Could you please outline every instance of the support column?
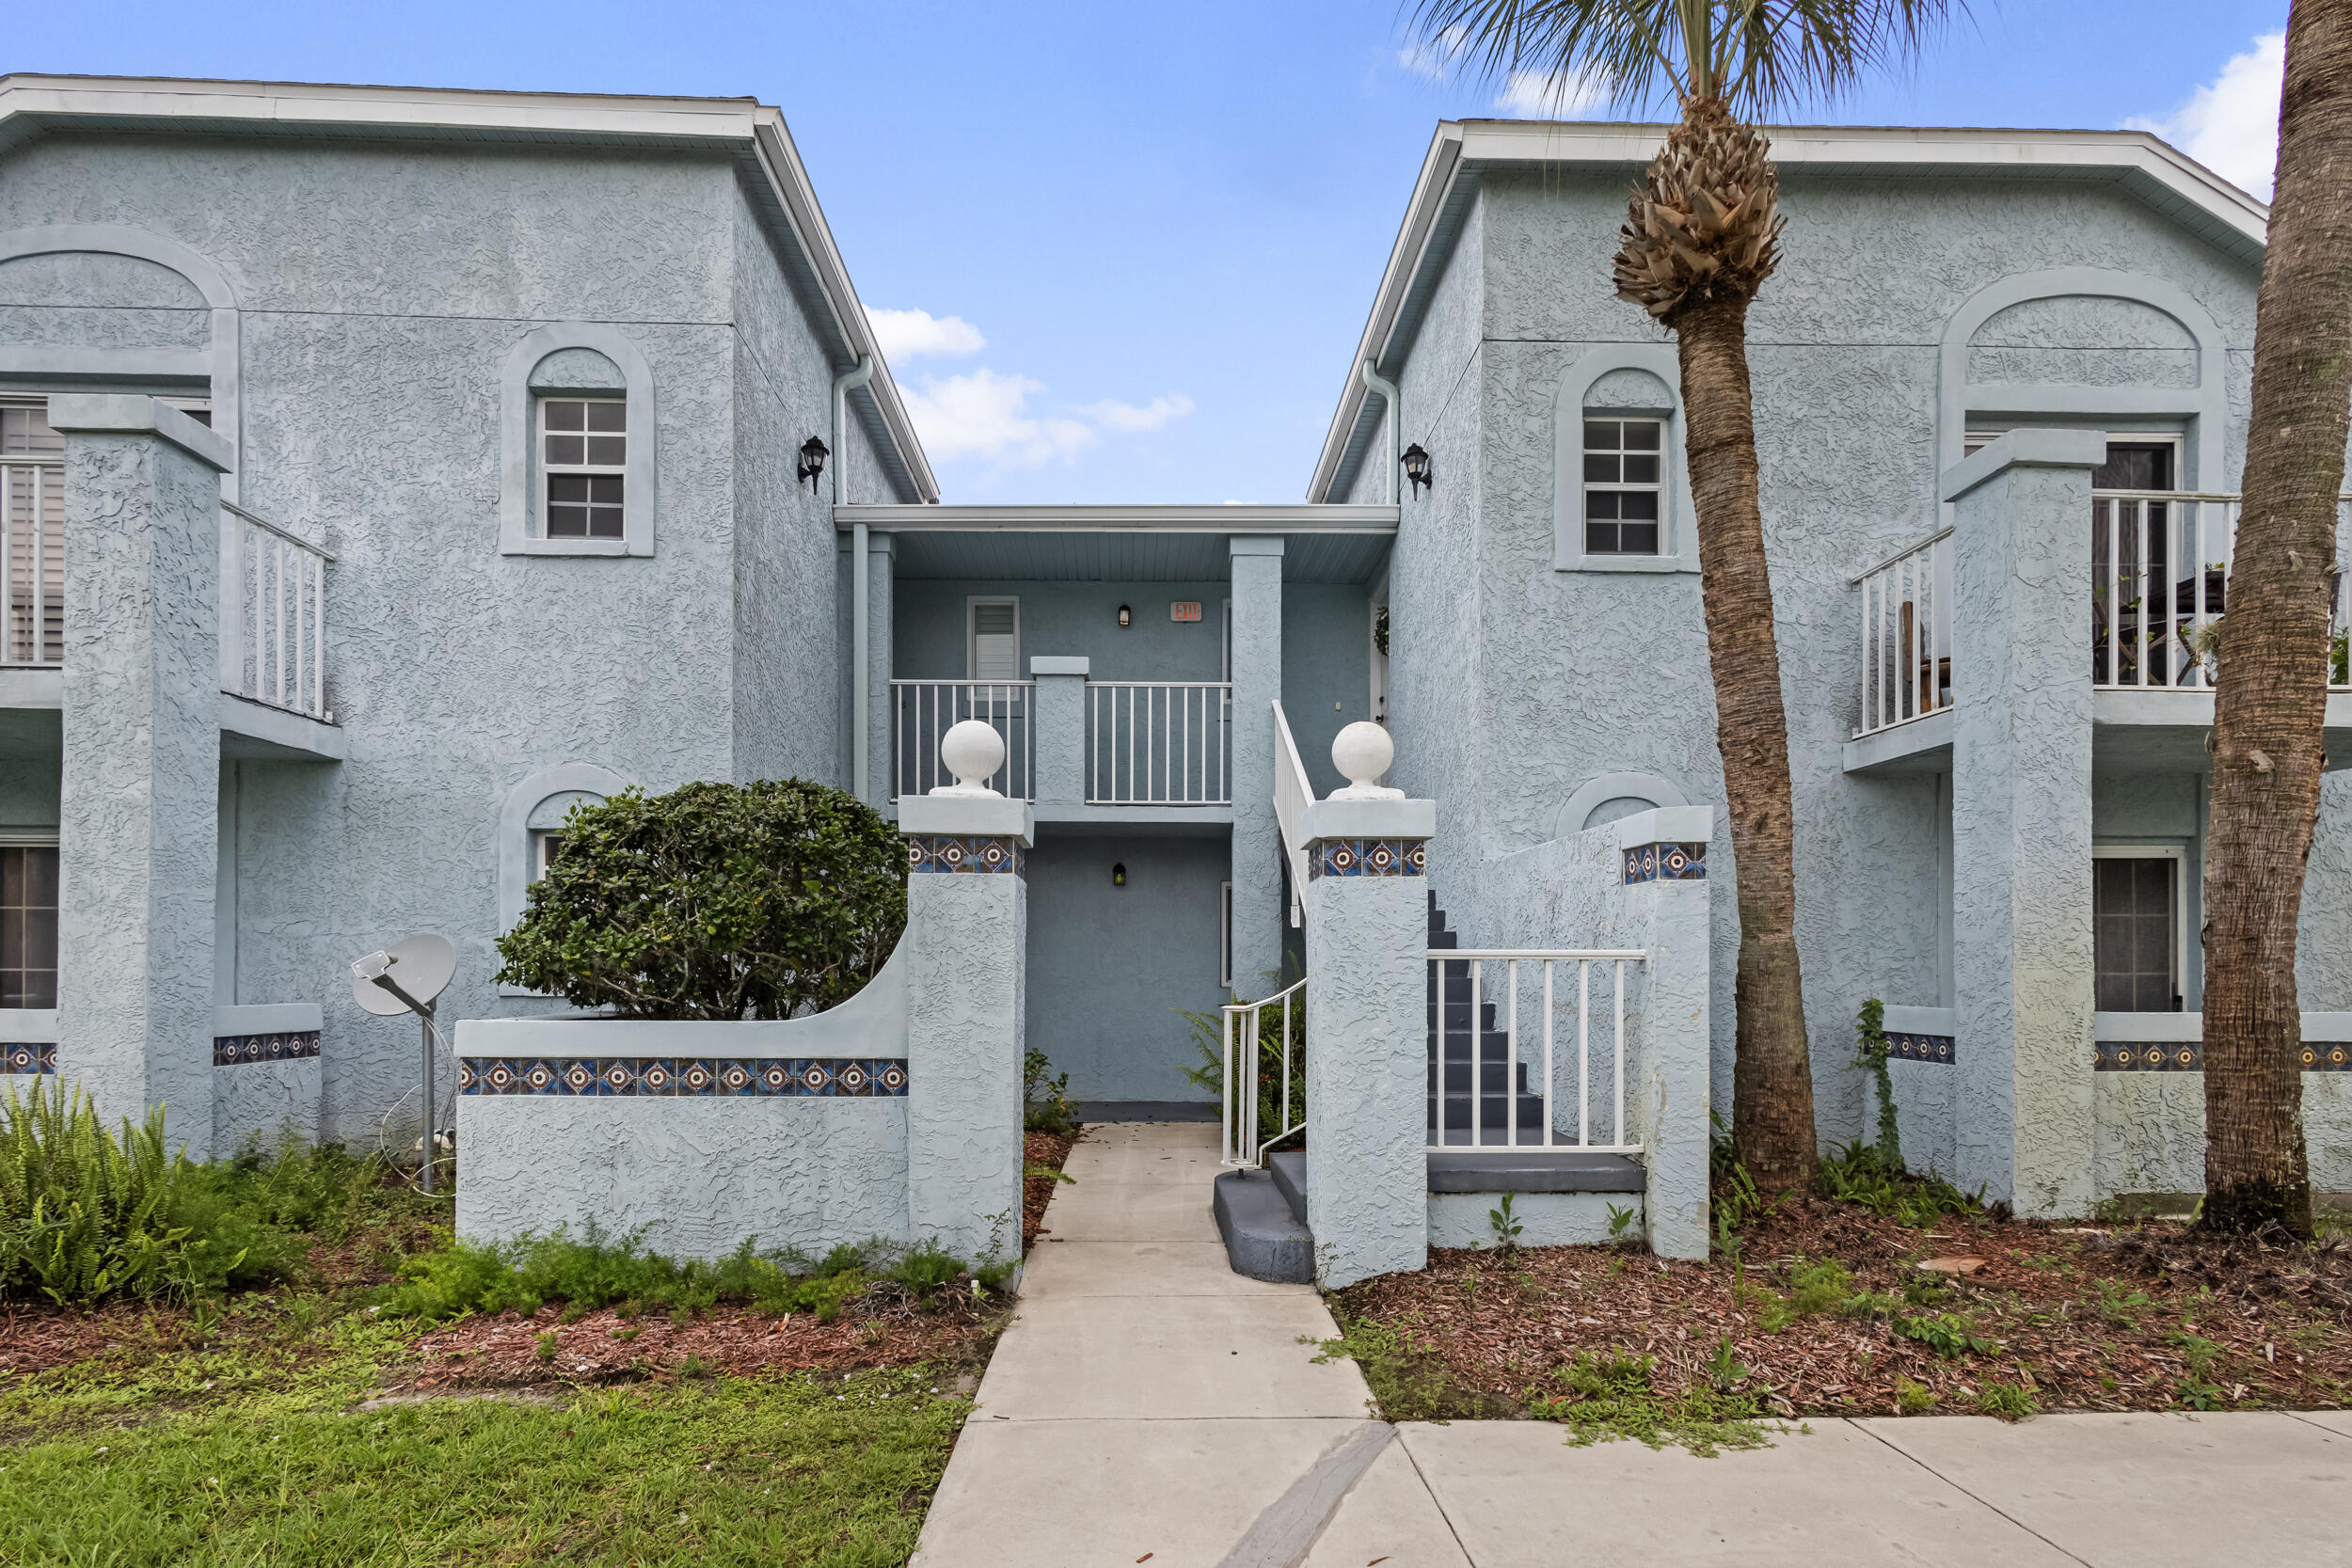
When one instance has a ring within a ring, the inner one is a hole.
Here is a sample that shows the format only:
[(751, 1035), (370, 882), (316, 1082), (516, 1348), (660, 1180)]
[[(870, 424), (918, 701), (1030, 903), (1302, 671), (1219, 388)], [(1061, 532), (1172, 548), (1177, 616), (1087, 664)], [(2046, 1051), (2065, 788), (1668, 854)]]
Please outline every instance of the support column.
[[(1714, 807), (1710, 804), (1652, 809), (1618, 821), (1623, 880), (1611, 898), (1621, 912), (1610, 942), (1645, 951), (1648, 958), (1629, 973), (1628, 1113), (1631, 1132), (1643, 1145), (1646, 1185), (1643, 1217), (1651, 1251), (1658, 1257), (1704, 1259), (1709, 1252), (1711, 924), (1708, 851), (1714, 833)], [(1566, 1104), (1576, 1092), (1573, 1067), (1555, 1065), (1555, 1104)]]
[(907, 1109), (910, 1240), (938, 1239), (946, 1249), (969, 1262), (1017, 1257), (1021, 1246), (1026, 909), (1024, 857), (1034, 841), (1034, 815), (1028, 804), (987, 790), (984, 782), (1003, 761), (1003, 743), (986, 724), (968, 721), (952, 727), (942, 742), (942, 757), (964, 783), (901, 800), (899, 825), (909, 851), (907, 956), (908, 1102)]
[(1344, 775), (1358, 781), (1307, 812), (1306, 1103), (1309, 1227), (1314, 1237), (1316, 1282), (1333, 1290), (1379, 1274), (1422, 1269), (1427, 1256), (1429, 1109), (1426, 843), (1434, 833), (1435, 802), (1377, 789), (1390, 754), (1386, 732), (1361, 721), (1343, 729), (1332, 752)]
[(1037, 801), (1066, 805), (1084, 804), (1089, 793), (1086, 703), (1091, 659), (1081, 656), (1035, 656), (1030, 660), (1033, 704), (1030, 715), (1035, 775), (1030, 793)]
[(2013, 1203), (2020, 1215), (2077, 1216), (2092, 1204), (2094, 981), (2091, 888), (2092, 607), (2090, 559), (2091, 470), (2105, 461), (2106, 436), (2092, 431), (2021, 430), (2001, 437), (1944, 474), (1941, 498), (1954, 504), (1953, 974), (1956, 992), (1959, 1184)]
[(891, 683), (894, 669), (895, 533), (871, 531), (863, 523), (852, 528), (847, 541), (851, 563), (850, 736), (851, 793), (879, 810), (887, 804), (896, 788), (894, 736), (895, 710)]
[(1233, 620), (1231, 628), (1232, 829), (1232, 860), (1234, 989), (1246, 999), (1271, 993), (1279, 984), (1285, 904), (1281, 884), (1281, 847), (1273, 803), (1276, 757), (1272, 705), (1282, 696), (1282, 538), (1236, 535), (1229, 541)]
[(151, 1106), (164, 1105), (167, 1138), (200, 1159), (212, 1154), (212, 1053), (219, 769), (219, 477), (232, 463), (229, 443), (176, 409), (146, 396), (82, 394), (52, 398), (48, 419), (65, 436), (65, 577), (60, 862), (59, 1076), (90, 1091), (102, 1118), (142, 1118)]

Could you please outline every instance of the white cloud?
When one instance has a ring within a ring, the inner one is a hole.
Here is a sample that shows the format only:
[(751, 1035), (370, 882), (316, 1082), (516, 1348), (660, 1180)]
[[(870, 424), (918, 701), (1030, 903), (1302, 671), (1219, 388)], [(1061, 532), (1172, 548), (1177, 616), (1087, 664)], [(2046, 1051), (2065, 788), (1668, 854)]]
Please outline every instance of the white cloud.
[(900, 362), (923, 356), (954, 356), (974, 354), (985, 346), (985, 340), (978, 330), (956, 315), (937, 319), (922, 309), (867, 309), (867, 317), (886, 359)]
[(920, 389), (902, 389), (902, 395), (927, 452), (941, 459), (985, 456), (1009, 466), (1035, 467), (1057, 458), (1068, 459), (1098, 439), (1093, 428), (1075, 418), (1031, 415), (1026, 406), (1030, 395), (1042, 389), (1041, 384), (1018, 375), (1000, 375), (984, 366), (966, 375), (923, 378)]
[(1398, 51), (1397, 59), (1401, 67), (1417, 74), (1442, 81), (1447, 78), (1467, 37), (1467, 28), (1457, 25), (1443, 30), (1437, 40), (1418, 41)]
[(2186, 103), (2169, 117), (2128, 119), (2126, 128), (2149, 131), (2164, 137), (2213, 170), (2255, 195), (2267, 198), (2272, 191), (2283, 63), (2284, 33), (2260, 35), (2250, 50), (2228, 59), (2214, 81), (2198, 88)]
[(1493, 106), (1516, 117), (1546, 119), (1579, 119), (1609, 104), (1612, 96), (1604, 80), (1592, 72), (1581, 70), (1542, 71), (1512, 71)]
[(1148, 404), (1137, 406), (1112, 400), (1108, 400), (1076, 408), (1073, 412), (1105, 428), (1122, 432), (1146, 432), (1159, 429), (1173, 420), (1189, 414), (1195, 407), (1192, 399), (1182, 394), (1157, 396)]

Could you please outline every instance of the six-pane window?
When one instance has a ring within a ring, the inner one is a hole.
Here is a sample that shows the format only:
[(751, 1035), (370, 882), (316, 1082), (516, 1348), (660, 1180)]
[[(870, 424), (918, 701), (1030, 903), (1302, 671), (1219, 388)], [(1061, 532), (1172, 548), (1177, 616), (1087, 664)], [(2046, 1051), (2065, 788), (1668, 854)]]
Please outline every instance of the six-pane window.
[(1655, 420), (1587, 420), (1583, 421), (1583, 459), (1585, 548), (1587, 554), (1656, 555), (1659, 551), (1662, 422)]
[(2102, 1011), (2163, 1012), (2181, 1010), (2177, 966), (2176, 862), (2169, 857), (2101, 857), (2093, 860), (2095, 1008)]
[(550, 538), (623, 539), (624, 491), (627, 458), (626, 403), (618, 400), (550, 399), (540, 401), (545, 483), (545, 534)]
[(54, 1008), (56, 1005), (58, 929), (58, 849), (54, 846), (12, 846), (0, 848), (0, 1007)]

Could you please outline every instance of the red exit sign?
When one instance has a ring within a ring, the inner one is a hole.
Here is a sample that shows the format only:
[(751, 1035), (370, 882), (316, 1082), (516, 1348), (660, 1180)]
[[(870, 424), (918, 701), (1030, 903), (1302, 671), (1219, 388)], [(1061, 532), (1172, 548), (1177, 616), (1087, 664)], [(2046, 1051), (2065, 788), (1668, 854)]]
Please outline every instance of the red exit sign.
[(1171, 621), (1181, 623), (1200, 622), (1201, 616), (1201, 607), (1199, 601), (1173, 601), (1170, 606)]

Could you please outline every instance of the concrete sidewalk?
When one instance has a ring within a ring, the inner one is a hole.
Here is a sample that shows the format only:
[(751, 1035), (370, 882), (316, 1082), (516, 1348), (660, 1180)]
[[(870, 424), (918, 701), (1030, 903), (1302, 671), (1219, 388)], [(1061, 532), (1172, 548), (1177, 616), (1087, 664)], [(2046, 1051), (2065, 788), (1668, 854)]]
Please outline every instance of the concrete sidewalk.
[(1198, 1124), (1101, 1126), (1074, 1152), (1029, 1263), (1017, 1317), (999, 1344), (924, 1528), (917, 1568), (1107, 1568), (1147, 1560), (1156, 1568), (1544, 1568), (1587, 1560), (1619, 1565), (2019, 1565), (2023, 1568), (2208, 1568), (2245, 1561), (2273, 1568), (2352, 1565), (2352, 1414), (2052, 1416), (2013, 1426), (1978, 1418), (1816, 1420), (1764, 1449), (1703, 1460), (1622, 1442), (1570, 1449), (1558, 1427), (1530, 1421), (1387, 1425), (1365, 1418), (1369, 1392), (1353, 1363), (1312, 1364), (1307, 1338), (1335, 1332), (1311, 1288), (1262, 1284), (1231, 1274), (1209, 1211), (1216, 1129)]

